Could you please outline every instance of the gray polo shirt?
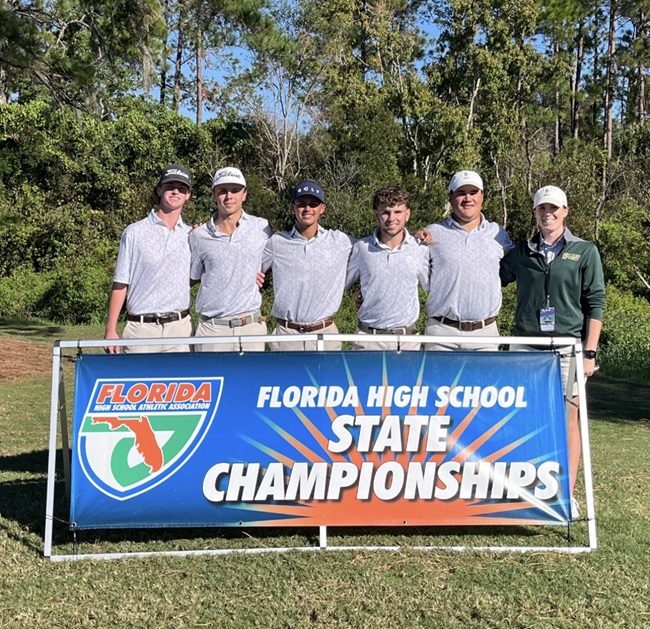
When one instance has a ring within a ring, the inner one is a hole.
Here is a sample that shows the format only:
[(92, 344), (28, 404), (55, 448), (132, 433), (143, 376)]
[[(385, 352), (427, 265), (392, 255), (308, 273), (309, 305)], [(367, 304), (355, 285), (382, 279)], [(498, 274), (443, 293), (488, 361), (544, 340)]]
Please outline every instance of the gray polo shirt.
[(433, 242), (431, 246), (431, 276), (429, 294), (426, 304), (426, 311), (429, 317), (446, 317), (459, 321), (475, 321), (484, 320), (498, 314), (503, 303), (499, 275), (500, 261), (513, 245), (504, 228), (496, 223), (487, 221), (481, 214), (481, 223), (469, 233), (451, 217), (440, 223), (426, 227), (431, 234)]
[(172, 231), (164, 222), (156, 216), (154, 208), (146, 218), (127, 226), (122, 236), (113, 281), (128, 285), (126, 304), (128, 313), (134, 315), (161, 313), (186, 310), (190, 304), (189, 272), (190, 266), (190, 249), (188, 241), (188, 235), (191, 229), (180, 218)]
[(191, 258), (191, 278), (201, 282), (196, 302), (196, 310), (204, 316), (224, 318), (235, 317), (255, 312), (260, 309), (262, 299), (256, 280), (256, 275), (261, 269), (263, 251), (271, 232), (267, 220), (243, 212), (238, 226), (231, 236), (221, 232), (215, 227), (213, 217), (205, 224), (193, 230), (190, 236)]
[(262, 267), (264, 271), (271, 268), (273, 272), (274, 299), (272, 314), (276, 317), (299, 323), (313, 323), (334, 315), (339, 309), (345, 284), (347, 264), (354, 243), (354, 239), (337, 230), (328, 230), (319, 225), (316, 236), (308, 240), (302, 236), (295, 227), (290, 231), (278, 232), (269, 239), (265, 248)]
[(391, 249), (378, 240), (378, 229), (374, 234), (358, 241), (354, 246), (348, 267), (346, 286), (351, 287), (360, 279), (363, 302), (358, 314), (360, 320), (368, 326), (385, 329), (410, 326), (416, 322), (419, 316), (420, 308), (418, 292), (418, 282), (425, 290), (429, 284), (429, 248), (420, 244), (406, 231), (406, 238), (396, 249)]

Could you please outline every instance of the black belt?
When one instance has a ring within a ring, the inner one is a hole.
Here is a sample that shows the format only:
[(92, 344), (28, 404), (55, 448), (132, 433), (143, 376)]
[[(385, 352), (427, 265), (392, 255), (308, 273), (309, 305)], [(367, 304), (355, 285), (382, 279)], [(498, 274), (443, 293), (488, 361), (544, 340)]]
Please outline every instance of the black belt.
[(359, 322), (358, 327), (364, 332), (370, 334), (380, 334), (403, 335), (412, 335), (417, 334), (417, 329), (415, 325), (393, 328), (387, 328), (385, 329), (372, 327), (360, 321)]
[(325, 319), (311, 324), (305, 323), (300, 323), (282, 319), (277, 320), (279, 324), (292, 330), (296, 330), (300, 333), (309, 333), (326, 328), (334, 323), (333, 317), (329, 317)]
[(189, 315), (189, 309), (181, 311), (177, 311), (162, 313), (158, 313), (137, 315), (127, 314), (126, 317), (127, 321), (146, 323), (155, 323), (160, 325), (169, 323), (183, 319)]
[(481, 321), (474, 321), (464, 322), (458, 321), (444, 317), (431, 317), (434, 319), (448, 326), (467, 332), (478, 330), (488, 326), (496, 321), (497, 317), (493, 316)]

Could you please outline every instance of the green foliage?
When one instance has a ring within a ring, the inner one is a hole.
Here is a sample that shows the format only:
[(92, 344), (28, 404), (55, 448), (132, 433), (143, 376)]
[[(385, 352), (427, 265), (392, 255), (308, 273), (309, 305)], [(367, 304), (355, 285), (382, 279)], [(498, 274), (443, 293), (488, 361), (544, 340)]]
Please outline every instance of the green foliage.
[(105, 320), (112, 280), (112, 269), (99, 263), (92, 255), (84, 255), (73, 260), (71, 264), (63, 260), (59, 260), (51, 274), (51, 283), (48, 289), (42, 297), (38, 304), (40, 316), (47, 319), (77, 324), (90, 323), (99, 323)]
[[(42, 272), (36, 272), (30, 265), (23, 265), (14, 269), (11, 275), (5, 276), (0, 281), (0, 316), (7, 317), (40, 317), (40, 305), (44, 297), (50, 289), (53, 283), (52, 273)], [(59, 319), (57, 315), (53, 320)]]
[(606, 205), (604, 212), (604, 218), (600, 228), (600, 238), (601, 252), (606, 279), (615, 286), (640, 296), (648, 296), (650, 277), (650, 242), (647, 235), (650, 230), (650, 213), (647, 206), (637, 204), (634, 200), (627, 197), (620, 197), (616, 203)]
[(648, 381), (650, 377), (650, 305), (647, 300), (633, 296), (610, 284), (607, 290), (606, 306), (601, 339), (602, 352), (599, 361), (605, 373)]

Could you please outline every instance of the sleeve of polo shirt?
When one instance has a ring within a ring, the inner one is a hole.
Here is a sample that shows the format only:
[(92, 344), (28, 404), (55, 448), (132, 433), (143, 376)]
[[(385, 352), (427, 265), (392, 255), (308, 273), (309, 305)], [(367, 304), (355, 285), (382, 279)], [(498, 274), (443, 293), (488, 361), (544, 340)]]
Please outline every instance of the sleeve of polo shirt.
[(355, 243), (357, 242), (357, 239), (350, 236), (343, 232), (336, 230), (338, 231), (332, 232), (335, 236), (337, 245), (344, 251), (347, 258), (349, 259)]
[(418, 278), (420, 285), (425, 291), (429, 291), (430, 283), (431, 264), (430, 247), (418, 246), (418, 250), (423, 252), (421, 253), (422, 262), (418, 271)]
[(199, 230), (204, 229), (208, 229), (204, 226), (195, 229), (190, 233), (189, 240), (191, 254), (190, 273), (190, 277), (191, 281), (200, 281), (201, 278), (204, 272), (203, 260), (200, 249)]
[(357, 242), (352, 250), (352, 253), (349, 260), (346, 277), (346, 289), (351, 289), (358, 280), (360, 276), (359, 259), (359, 245)]
[(512, 241), (504, 228), (500, 225), (498, 237), (498, 241), (502, 246), (506, 253), (513, 249), (514, 245)]
[(602, 321), (605, 302), (605, 285), (602, 265), (599, 253), (595, 245), (592, 243), (588, 250), (587, 259), (586, 263), (583, 269), (581, 303), (581, 308), (586, 318), (596, 319)]
[(130, 230), (127, 228), (122, 235), (119, 247), (117, 260), (113, 280), (115, 282), (129, 285), (131, 282), (131, 274), (133, 239)]
[(263, 253), (261, 269), (263, 273), (267, 273), (268, 269), (272, 267), (273, 259), (273, 244), (274, 238), (272, 237), (267, 240)]
[(500, 275), (501, 285), (505, 287), (516, 280), (517, 249), (518, 248), (512, 248), (500, 262)]

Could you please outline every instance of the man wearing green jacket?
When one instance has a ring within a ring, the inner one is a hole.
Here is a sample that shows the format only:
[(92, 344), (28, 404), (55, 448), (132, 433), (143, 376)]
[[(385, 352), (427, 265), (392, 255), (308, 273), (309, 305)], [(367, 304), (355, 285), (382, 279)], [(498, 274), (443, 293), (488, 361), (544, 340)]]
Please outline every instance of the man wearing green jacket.
[[(556, 186), (546, 186), (536, 192), (532, 208), (540, 231), (529, 240), (520, 242), (503, 260), (501, 266), (501, 279), (503, 286), (517, 280), (517, 305), (514, 336), (568, 336), (581, 339), (583, 344), (583, 360), (585, 376), (591, 376), (596, 368), (596, 352), (601, 331), (605, 296), (605, 287), (601, 260), (596, 246), (573, 235), (564, 223), (569, 211), (566, 193)], [(578, 416), (577, 392), (574, 388), (568, 428), (569, 472), (572, 494), (577, 476), (581, 449)], [(570, 358), (562, 357), (563, 383), (566, 391)]]

